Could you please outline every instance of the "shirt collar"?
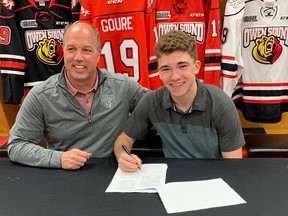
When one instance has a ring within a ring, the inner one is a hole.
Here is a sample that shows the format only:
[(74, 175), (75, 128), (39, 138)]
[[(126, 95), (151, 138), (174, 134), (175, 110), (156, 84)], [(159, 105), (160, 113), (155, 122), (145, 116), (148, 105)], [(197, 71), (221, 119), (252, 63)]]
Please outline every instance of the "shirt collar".
[[(81, 92), (75, 88), (69, 80), (67, 76), (67, 72), (64, 67), (63, 73), (64, 71), (64, 76), (67, 88), (67, 89), (72, 96), (74, 96), (78, 93), (83, 93)], [(94, 86), (86, 93), (88, 93), (93, 91), (96, 92), (98, 84), (98, 77), (97, 79)]]

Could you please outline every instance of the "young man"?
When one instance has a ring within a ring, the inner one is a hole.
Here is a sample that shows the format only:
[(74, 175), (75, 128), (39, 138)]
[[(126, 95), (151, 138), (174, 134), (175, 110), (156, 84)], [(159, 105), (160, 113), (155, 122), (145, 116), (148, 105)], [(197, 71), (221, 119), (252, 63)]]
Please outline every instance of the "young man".
[(136, 155), (130, 156), (123, 150), (122, 145), (126, 145), (129, 151), (131, 151), (134, 141), (138, 139), (144, 139), (150, 127), (153, 125), (159, 134), (162, 140), (164, 155), (169, 158), (242, 158), (242, 147), (245, 143), (239, 117), (235, 107), (231, 100), (222, 90), (215, 86), (209, 85), (205, 85), (198, 81), (195, 76), (199, 71), (201, 64), (197, 59), (196, 47), (194, 39), (189, 35), (180, 31), (171, 31), (160, 38), (155, 48), (160, 76), (165, 86), (146, 95), (137, 106), (125, 125), (124, 130), (115, 142), (114, 149), (119, 165), (122, 170), (131, 172), (135, 171), (140, 167), (142, 162)]
[[(127, 119), (129, 114), (140, 100), (147, 90), (143, 88), (136, 82), (123, 75), (118, 75), (102, 71), (97, 66), (100, 54), (100, 41), (98, 31), (91, 25), (84, 22), (77, 22), (67, 27), (64, 36), (64, 42), (63, 46), (64, 56), (64, 67), (62, 73), (52, 76), (43, 83), (35, 86), (29, 93), (25, 99), (17, 116), (16, 121), (11, 130), (9, 141), (7, 147), (9, 156), (11, 160), (28, 165), (42, 167), (61, 168), (70, 170), (77, 169), (84, 165), (91, 156), (100, 157), (104, 157), (113, 156), (113, 145), (115, 140), (122, 130), (122, 125)], [(47, 141), (47, 148), (43, 148), (38, 144), (43, 136)]]

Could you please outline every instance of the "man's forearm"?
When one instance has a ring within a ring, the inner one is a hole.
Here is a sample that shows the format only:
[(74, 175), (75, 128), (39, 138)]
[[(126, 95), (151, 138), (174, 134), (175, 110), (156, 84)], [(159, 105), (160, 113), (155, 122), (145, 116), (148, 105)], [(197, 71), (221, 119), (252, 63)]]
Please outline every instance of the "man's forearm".
[(62, 152), (44, 148), (38, 145), (26, 143), (10, 143), (7, 147), (9, 157), (12, 161), (20, 163), (31, 166), (41, 167), (54, 168), (61, 168), (60, 160), (61, 158)]
[(132, 147), (135, 140), (129, 137), (123, 132), (118, 136), (118, 137), (115, 142), (114, 147), (114, 153), (117, 159), (118, 160), (121, 154), (125, 153), (124, 149), (123, 149), (122, 145), (125, 145), (129, 151), (130, 153), (132, 148)]

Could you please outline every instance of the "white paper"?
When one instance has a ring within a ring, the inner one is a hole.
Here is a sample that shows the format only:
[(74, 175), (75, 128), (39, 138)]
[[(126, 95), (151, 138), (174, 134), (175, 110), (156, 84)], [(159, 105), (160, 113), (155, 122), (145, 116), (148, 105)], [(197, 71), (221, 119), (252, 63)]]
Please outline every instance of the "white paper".
[(216, 207), (234, 205), (246, 203), (229, 185), (220, 178), (216, 179), (199, 181), (195, 181), (179, 182), (168, 183), (159, 188), (158, 187), (158, 192), (164, 206), (168, 214), (173, 213), (204, 209)]
[(139, 170), (135, 172), (131, 173), (122, 171), (118, 168), (111, 182), (105, 192), (129, 192), (152, 193), (157, 193), (156, 187), (157, 188), (165, 184), (166, 178), (167, 164), (143, 164)]

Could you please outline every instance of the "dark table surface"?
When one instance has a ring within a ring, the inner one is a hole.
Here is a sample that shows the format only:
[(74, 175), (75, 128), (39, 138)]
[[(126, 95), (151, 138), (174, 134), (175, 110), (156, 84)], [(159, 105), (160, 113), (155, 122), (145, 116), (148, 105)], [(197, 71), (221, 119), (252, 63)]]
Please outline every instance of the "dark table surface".
[[(7, 216), (67, 216), (92, 216), (97, 215), (118, 216), (148, 216), (153, 215), (157, 216), (168, 215), (158, 194), (126, 193), (104, 193), (117, 169), (117, 163), (115, 159), (108, 159), (92, 159), (82, 169), (74, 171), (67, 171), (59, 169), (53, 169), (35, 168), (13, 163), (6, 159), (0, 159), (0, 216)], [(241, 196), (248, 203), (238, 205), (178, 213), (176, 215), (229, 216), (281, 216), (288, 216), (288, 159), (279, 159), (258, 158), (223, 160), (203, 160), (148, 158), (143, 158), (143, 163), (168, 163), (166, 182), (202, 180), (221, 178)]]

